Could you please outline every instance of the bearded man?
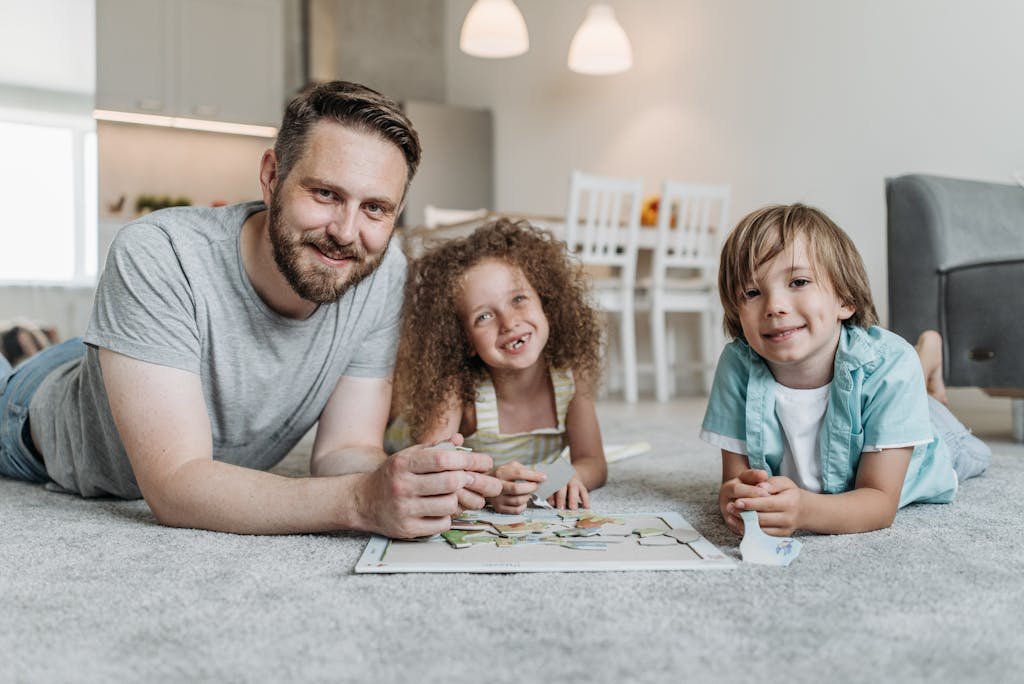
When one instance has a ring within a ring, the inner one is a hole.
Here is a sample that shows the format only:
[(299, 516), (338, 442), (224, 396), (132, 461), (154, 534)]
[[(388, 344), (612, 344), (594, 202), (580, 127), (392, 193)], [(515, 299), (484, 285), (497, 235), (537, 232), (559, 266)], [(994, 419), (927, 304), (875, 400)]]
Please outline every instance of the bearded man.
[[(275, 146), (263, 155), (259, 171), (263, 200), (219, 208), (173, 208), (152, 213), (123, 227), (111, 246), (86, 335), (42, 351), (13, 368), (0, 366), (0, 474), (87, 496), (144, 497), (160, 524), (252, 534), (363, 530), (399, 537), (427, 536), (448, 528), (453, 512), (478, 507), (501, 490), (488, 456), (420, 445), (386, 457), (381, 444), (390, 405), (390, 378), (400, 318), (406, 261), (399, 249), (389, 249), (395, 223), (419, 161), (420, 147), (414, 128), (395, 103), (367, 87), (339, 81), (313, 87), (289, 103)], [(264, 472), (282, 459), (315, 423), (317, 429), (308, 478), (290, 478)]]

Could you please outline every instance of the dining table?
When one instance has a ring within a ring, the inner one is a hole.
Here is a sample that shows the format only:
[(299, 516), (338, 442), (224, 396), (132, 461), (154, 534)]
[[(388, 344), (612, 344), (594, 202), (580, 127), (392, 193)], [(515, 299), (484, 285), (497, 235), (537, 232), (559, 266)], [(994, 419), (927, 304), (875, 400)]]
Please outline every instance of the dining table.
[[(431, 227), (421, 226), (405, 227), (400, 229), (403, 249), (407, 256), (414, 258), (420, 255), (431, 243), (467, 236), (484, 224), (502, 218), (517, 220), (525, 220), (535, 227), (549, 232), (557, 238), (564, 241), (566, 233), (565, 217), (525, 213), (489, 211), (485, 214), (464, 221)], [(657, 227), (641, 225), (638, 235), (638, 250), (653, 251), (657, 246)], [(626, 243), (627, 228), (622, 226), (620, 243)]]

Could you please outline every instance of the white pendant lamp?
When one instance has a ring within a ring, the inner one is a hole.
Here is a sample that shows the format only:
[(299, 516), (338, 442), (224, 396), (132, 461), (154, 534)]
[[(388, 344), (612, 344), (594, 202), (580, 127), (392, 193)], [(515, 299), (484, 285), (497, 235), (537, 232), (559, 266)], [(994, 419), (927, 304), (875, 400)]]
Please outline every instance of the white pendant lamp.
[(571, 70), (582, 74), (606, 75), (624, 72), (632, 67), (632, 49), (627, 35), (615, 18), (612, 8), (606, 4), (600, 3), (591, 6), (584, 21), (573, 38), (569, 49), (568, 64)]
[(529, 47), (529, 38), (524, 18), (513, 0), (476, 0), (466, 16), (460, 33), (460, 49), (469, 55), (488, 58), (500, 58), (517, 56), (526, 52)]

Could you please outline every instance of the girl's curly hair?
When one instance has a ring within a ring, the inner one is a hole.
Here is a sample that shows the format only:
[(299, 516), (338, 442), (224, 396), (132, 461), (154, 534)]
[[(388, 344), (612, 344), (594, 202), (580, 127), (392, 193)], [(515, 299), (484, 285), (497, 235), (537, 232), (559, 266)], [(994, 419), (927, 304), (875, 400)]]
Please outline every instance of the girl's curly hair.
[(579, 261), (570, 259), (563, 242), (525, 222), (502, 218), (484, 225), (469, 236), (440, 243), (409, 264), (395, 376), (396, 407), (407, 422), (414, 438), (419, 438), (439, 423), (446, 408), (444, 401), (456, 396), (464, 404), (475, 401), (475, 387), (488, 371), (471, 347), (459, 314), (458, 300), (465, 272), (485, 259), (499, 259), (520, 269), (537, 292), (551, 330), (543, 354), (550, 368), (572, 370), (577, 378), (586, 378), (585, 389), (595, 391), (599, 379), (602, 328), (590, 303), (587, 275)]

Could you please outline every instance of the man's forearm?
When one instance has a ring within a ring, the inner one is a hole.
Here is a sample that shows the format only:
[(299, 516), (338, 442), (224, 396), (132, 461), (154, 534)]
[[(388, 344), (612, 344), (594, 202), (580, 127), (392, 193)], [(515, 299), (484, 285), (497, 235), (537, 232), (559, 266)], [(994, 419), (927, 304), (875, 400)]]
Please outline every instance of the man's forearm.
[(355, 474), (340, 477), (320, 478), (291, 478), (210, 460), (193, 460), (182, 465), (171, 477), (164, 480), (159, 491), (144, 491), (146, 499), (160, 523), (165, 525), (244, 534), (279, 534), (323, 532), (344, 529), (363, 530), (366, 526), (360, 507), (360, 486), (365, 475)]
[(386, 460), (386, 454), (381, 448), (368, 446), (355, 446), (320, 454), (314, 454), (310, 462), (310, 471), (313, 476), (319, 477), (371, 472), (377, 469)]

